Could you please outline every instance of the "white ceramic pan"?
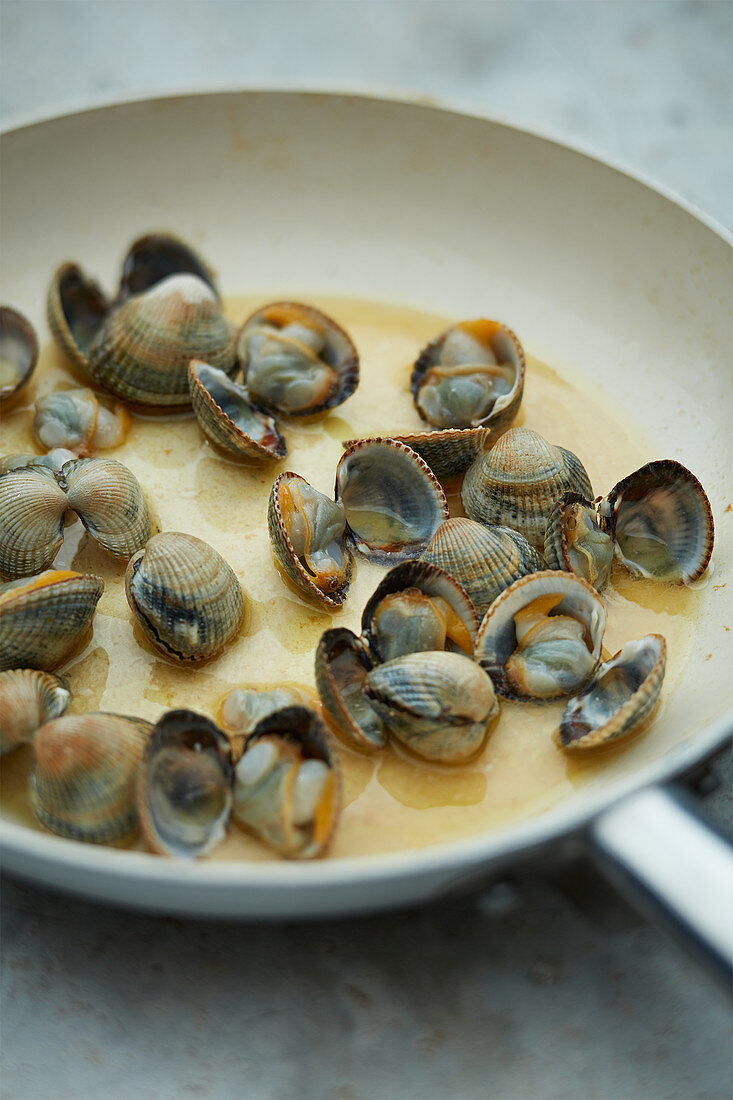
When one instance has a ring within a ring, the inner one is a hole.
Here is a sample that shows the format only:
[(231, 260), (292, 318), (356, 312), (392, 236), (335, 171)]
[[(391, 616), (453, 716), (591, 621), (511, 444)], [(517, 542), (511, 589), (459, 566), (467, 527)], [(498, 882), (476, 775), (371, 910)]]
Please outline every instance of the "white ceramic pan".
[[(623, 406), (647, 410), (662, 457), (678, 458), (695, 471), (711, 496), (716, 519), (715, 574), (703, 593), (700, 632), (682, 683), (641, 750), (543, 815), (464, 841), (403, 854), (310, 864), (201, 862), (190, 867), (137, 852), (97, 849), (3, 823), (3, 856), (6, 869), (39, 882), (117, 903), (195, 915), (279, 917), (366, 911), (430, 899), (559, 843), (590, 839), (616, 868), (626, 866), (679, 907), (699, 901), (710, 880), (725, 878), (727, 853), (686, 818), (662, 785), (720, 747), (733, 723), (725, 626), (732, 624), (729, 599), (733, 520), (729, 505), (727, 439), (730, 428), (730, 247), (720, 230), (679, 202), (603, 163), (545, 139), (491, 121), (418, 104), (344, 95), (248, 92), (172, 98), (113, 106), (30, 125), (5, 135), (2, 159), (2, 299), (27, 313), (44, 333), (43, 292), (59, 258), (77, 257), (111, 283), (111, 257), (146, 228), (175, 227), (198, 241), (219, 267), (222, 286), (233, 292), (306, 291), (345, 293), (464, 316), (512, 318), (530, 352), (590, 376)], [(725, 950), (720, 905), (712, 901), (682, 915), (683, 922), (704, 919), (700, 934), (718, 954)]]

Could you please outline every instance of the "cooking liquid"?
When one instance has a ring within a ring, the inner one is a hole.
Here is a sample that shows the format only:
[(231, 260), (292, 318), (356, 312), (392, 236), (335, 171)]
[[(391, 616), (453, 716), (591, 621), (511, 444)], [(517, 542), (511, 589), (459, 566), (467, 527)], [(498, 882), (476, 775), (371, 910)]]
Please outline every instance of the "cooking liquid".
[[(342, 439), (424, 430), (409, 393), (410, 368), (421, 348), (451, 321), (446, 317), (369, 302), (310, 297), (306, 299), (333, 316), (351, 335), (361, 355), (361, 381), (354, 395), (324, 418), (281, 420), (289, 454), (278, 464), (244, 465), (226, 459), (209, 444), (192, 416), (134, 417), (125, 445), (104, 453), (128, 465), (142, 483), (162, 528), (189, 532), (209, 542), (232, 565), (245, 590), (248, 609), (241, 633), (219, 658), (195, 670), (175, 666), (153, 651), (131, 619), (124, 591), (124, 567), (110, 559), (87, 538), (78, 520), (70, 525), (55, 565), (98, 574), (106, 581), (89, 644), (62, 671), (74, 695), (70, 711), (101, 710), (136, 715), (155, 721), (166, 708), (189, 707), (217, 718), (223, 699), (232, 688), (294, 684), (315, 694), (313, 667), (315, 647), (324, 630), (340, 624), (359, 634), (362, 608), (386, 570), (358, 558), (346, 607), (332, 615), (313, 608), (282, 582), (273, 565), (267, 532), (267, 502), (274, 477), (283, 470), (297, 471), (321, 492), (331, 495)], [(393, 747), (369, 757), (340, 744), (345, 807), (329, 855), (343, 857), (421, 847), (495, 829), (544, 810), (599, 773), (641, 737), (654, 737), (654, 720), (637, 737), (588, 757), (566, 756), (551, 741), (565, 701), (543, 704), (501, 701), (501, 717), (478, 758), (465, 766), (430, 766)], [(606, 493), (622, 477), (659, 454), (626, 413), (601, 396), (530, 356), (523, 403), (516, 422), (577, 453), (585, 465), (596, 493)], [(668, 664), (660, 707), (668, 704), (693, 642), (695, 592), (633, 578), (616, 563), (611, 582), (602, 593), (608, 616), (603, 646), (612, 655), (627, 641), (655, 631), (668, 639)], [(37, 451), (30, 432), (32, 402), (50, 391), (82, 384), (53, 345), (44, 349), (24, 406), (4, 418), (0, 434), (3, 454)], [(4, 816), (35, 828), (26, 793), (33, 753), (26, 747), (4, 758), (0, 788)], [(212, 859), (273, 859), (272, 853), (234, 825)], [(237, 325), (263, 301), (261, 295), (228, 299), (226, 312)], [(452, 517), (463, 514), (456, 485), (447, 487)]]

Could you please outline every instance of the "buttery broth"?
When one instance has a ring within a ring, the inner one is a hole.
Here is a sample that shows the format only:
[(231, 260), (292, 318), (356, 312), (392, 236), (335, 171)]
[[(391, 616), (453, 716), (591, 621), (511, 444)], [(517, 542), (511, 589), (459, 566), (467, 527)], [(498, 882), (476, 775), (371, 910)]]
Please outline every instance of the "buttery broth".
[[(106, 581), (89, 644), (62, 671), (74, 694), (71, 711), (103, 710), (138, 715), (154, 722), (169, 707), (191, 707), (217, 719), (222, 700), (234, 687), (294, 684), (314, 693), (314, 650), (323, 631), (339, 624), (359, 633), (362, 608), (385, 570), (359, 558), (346, 606), (332, 616), (309, 605), (283, 583), (272, 563), (265, 516), (273, 478), (284, 469), (299, 472), (317, 489), (331, 496), (342, 439), (424, 430), (408, 391), (411, 366), (421, 348), (451, 321), (446, 317), (364, 301), (311, 297), (306, 299), (333, 316), (351, 335), (361, 355), (361, 381), (354, 395), (324, 418), (282, 420), (289, 453), (281, 462), (247, 466), (226, 459), (209, 444), (192, 416), (134, 417), (126, 443), (106, 454), (128, 465), (145, 488), (161, 528), (189, 532), (209, 542), (232, 565), (245, 590), (248, 608), (241, 633), (219, 658), (196, 670), (177, 667), (153, 651), (132, 622), (124, 591), (124, 568), (96, 549), (77, 520), (70, 525), (56, 564), (99, 575)], [(431, 766), (408, 757), (395, 747), (369, 758), (340, 744), (344, 784), (344, 811), (329, 855), (344, 857), (422, 847), (493, 829), (546, 809), (603, 769), (609, 755), (624, 751), (623, 744), (582, 761), (565, 756), (551, 741), (565, 702), (537, 704), (501, 701), (502, 714), (479, 757), (466, 766)], [(596, 493), (605, 493), (626, 474), (659, 455), (625, 413), (583, 385), (529, 355), (524, 399), (517, 422), (576, 452), (586, 466)], [(626, 641), (654, 631), (667, 637), (669, 663), (660, 706), (667, 705), (694, 640), (694, 591), (636, 580), (617, 565), (603, 595), (608, 615), (603, 647), (612, 654)], [(5, 416), (0, 434), (2, 454), (35, 451), (30, 429), (32, 402), (54, 389), (81, 385), (56, 349), (49, 344), (43, 352), (24, 406)], [(26, 795), (32, 752), (23, 748), (3, 760), (0, 794), (6, 816), (35, 828)], [(274, 855), (234, 825), (212, 859), (271, 859)], [(260, 295), (228, 299), (227, 314), (238, 324), (263, 301)], [(460, 494), (447, 488), (452, 515), (461, 515)], [(640, 736), (653, 736), (653, 723)]]

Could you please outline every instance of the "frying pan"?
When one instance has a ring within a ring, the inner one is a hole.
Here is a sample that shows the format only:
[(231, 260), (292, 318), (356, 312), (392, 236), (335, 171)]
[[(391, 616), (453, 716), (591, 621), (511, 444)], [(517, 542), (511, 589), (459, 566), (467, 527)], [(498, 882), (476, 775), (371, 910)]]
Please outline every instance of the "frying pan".
[(146, 228), (171, 227), (186, 233), (218, 264), (222, 286), (235, 293), (343, 293), (463, 316), (489, 315), (512, 320), (529, 351), (583, 374), (612, 403), (643, 415), (663, 457), (678, 458), (698, 475), (710, 495), (717, 523), (714, 565), (700, 592), (698, 634), (684, 676), (650, 735), (615, 757), (607, 770), (549, 810), (499, 830), (417, 851), (308, 864), (200, 862), (190, 866), (140, 853), (91, 847), (2, 822), (2, 856), (5, 869), (40, 883), (118, 904), (199, 916), (277, 918), (364, 912), (424, 901), (496, 875), (520, 860), (591, 846), (609, 870), (667, 908), (719, 959), (729, 953), (723, 888), (731, 882), (729, 850), (682, 808), (666, 784), (721, 747), (733, 725), (728, 673), (725, 668), (733, 529), (726, 482), (730, 402), (730, 245), (723, 231), (698, 212), (632, 176), (557, 143), (497, 122), (419, 103), (354, 95), (254, 91), (195, 95), (120, 104), (23, 126), (4, 136), (2, 163), (2, 299), (25, 312), (44, 333), (43, 297), (49, 274), (61, 258), (77, 257), (111, 284), (111, 256)]

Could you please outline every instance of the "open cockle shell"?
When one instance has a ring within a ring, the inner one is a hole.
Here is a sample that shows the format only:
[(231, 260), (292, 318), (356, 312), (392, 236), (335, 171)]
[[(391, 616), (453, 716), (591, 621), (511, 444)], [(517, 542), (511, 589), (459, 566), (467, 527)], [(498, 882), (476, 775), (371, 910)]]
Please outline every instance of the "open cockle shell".
[(484, 744), (491, 721), (499, 715), (499, 706), (491, 680), (473, 660), (456, 653), (433, 651), (408, 654), (375, 667), (367, 676), (365, 692), (367, 700), (383, 721), (389, 732), (414, 753), (427, 760), (445, 763), (461, 763), (475, 756)]
[(356, 348), (347, 333), (332, 319), (312, 306), (293, 302), (274, 302), (259, 309), (246, 320), (238, 336), (237, 352), (250, 399), (263, 408), (293, 416), (310, 415), (340, 405), (355, 391), (359, 380), (359, 362)]
[(224, 558), (207, 543), (191, 535), (178, 532), (163, 532), (152, 537), (145, 547), (130, 558), (125, 577), (125, 588), (127, 599), (136, 621), (157, 651), (178, 662), (194, 664), (217, 656), (239, 631), (244, 613), (244, 595), (238, 578)]
[(47, 672), (23, 668), (18, 668), (0, 672), (0, 756), (24, 744), (31, 742), (37, 729), (46, 723), (61, 716), (69, 705), (71, 694), (59, 678)]
[(66, 262), (54, 272), (48, 292), (46, 305), (47, 319), (53, 338), (61, 350), (82, 375), (90, 378), (89, 357), (90, 348), (111, 310), (111, 303), (98, 284), (87, 276), (77, 264)]
[(548, 568), (573, 572), (585, 579), (597, 589), (601, 589), (608, 579), (614, 555), (614, 546), (611, 538), (599, 525), (594, 503), (575, 493), (565, 493), (552, 510), (544, 538), (544, 554)]
[(520, 577), (544, 569), (543, 560), (523, 536), (510, 528), (497, 526), (490, 527), (464, 517), (447, 519), (437, 530), (421, 555), (421, 560), (439, 566), (457, 580), (465, 590), (473, 603), (479, 618), (484, 615), (493, 601), (503, 590)]
[(34, 328), (22, 314), (7, 306), (0, 306), (0, 407), (5, 411), (19, 399), (25, 387), (30, 380), (37, 363), (39, 351), (37, 338)]
[(345, 600), (353, 573), (353, 558), (345, 542), (346, 522), (342, 507), (314, 489), (298, 474), (286, 470), (276, 478), (270, 495), (268, 507), (268, 528), (273, 555), (287, 577), (309, 597), (328, 609), (339, 608)]
[(517, 415), (523, 394), (525, 373), (524, 351), (515, 334), (502, 323), (485, 319), (460, 322), (443, 332), (422, 351), (414, 366), (411, 379), (411, 391), (418, 411), (425, 420), (439, 428), (464, 428), (490, 425), (497, 432), (509, 426)]
[(366, 604), (362, 617), (362, 635), (375, 662), (384, 662), (407, 653), (431, 650), (451, 650), (472, 657), (478, 624), (477, 613), (468, 595), (455, 578), (439, 567), (424, 561), (408, 561), (396, 566), (386, 574)]
[[(404, 444), (419, 455), (427, 464), (438, 479), (450, 478), (462, 474), (483, 451), (487, 446), (490, 433), (489, 429), (482, 427), (475, 428), (450, 428), (404, 434), (391, 434), (388, 438)], [(343, 441), (342, 446), (346, 450), (362, 440), (354, 439)]]
[(129, 841), (139, 829), (136, 796), (137, 776), (144, 749), (152, 727), (141, 719), (106, 713), (89, 713), (80, 715), (67, 715), (50, 722), (39, 729), (34, 737), (35, 767), (31, 779), (30, 805), (39, 821), (51, 833), (88, 843), (113, 844)]
[(593, 491), (586, 471), (577, 456), (563, 448), (549, 443), (537, 433), (527, 428), (519, 427), (508, 430), (489, 450), (478, 457), (466, 473), (461, 490), (462, 503), (468, 517), (486, 524), (507, 526), (520, 532), (533, 546), (542, 552), (546, 529), (552, 509), (566, 491), (576, 492), (588, 499), (593, 499)]
[(335, 499), (342, 504), (349, 530), (349, 537), (361, 554), (375, 563), (392, 565), (419, 556), (438, 527), (450, 515), (443, 490), (429, 466), (410, 447), (390, 439), (377, 437), (356, 442), (340, 458), (336, 472)]
[(545, 571), (519, 578), (494, 601), (480, 625), (476, 641), (475, 658), (489, 674), (499, 692), (510, 697), (549, 699), (576, 692), (588, 682), (599, 660), (605, 623), (605, 609), (597, 593), (588, 582), (572, 573), (556, 571)]
[(146, 544), (151, 534), (151, 518), (145, 495), (138, 481), (126, 466), (112, 459), (102, 458), (84, 458), (67, 461), (62, 468), (62, 477), (65, 484), (68, 506), (74, 509), (92, 538), (105, 550), (118, 559), (126, 562), (130, 556)]
[(632, 573), (664, 582), (676, 581), (690, 584), (701, 576), (709, 564), (714, 542), (714, 524), (709, 501), (701, 484), (691, 472), (675, 460), (659, 460), (645, 465), (619, 482), (599, 505), (601, 521), (615, 542), (617, 556)]
[(314, 858), (323, 854), (331, 841), (341, 808), (341, 781), (337, 758), (331, 737), (323, 722), (314, 711), (303, 707), (289, 707), (271, 714), (260, 722), (246, 742), (244, 754), (236, 766), (232, 813), (234, 820), (286, 858)]
[(583, 751), (607, 744), (636, 730), (650, 714), (658, 701), (664, 677), (666, 662), (666, 641), (661, 635), (651, 634), (638, 641), (628, 642), (609, 660), (600, 664), (592, 680), (580, 694), (569, 700), (554, 736), (555, 744), (569, 752)]
[(366, 752), (375, 752), (386, 745), (386, 735), (382, 721), (367, 701), (364, 692), (367, 675), (374, 666), (365, 644), (347, 628), (334, 628), (324, 632), (317, 647), (315, 659), (316, 682), (325, 717), (332, 729), (353, 747)]
[(65, 514), (70, 505), (52, 470), (47, 467), (26, 465), (11, 470), (0, 476), (0, 575), (11, 578), (33, 575), (48, 567), (52, 563), (62, 544)]
[(221, 723), (228, 735), (232, 749), (232, 758), (235, 765), (243, 754), (245, 741), (260, 721), (270, 714), (289, 706), (311, 706), (313, 701), (311, 696), (297, 688), (279, 687), (270, 690), (251, 688), (234, 688), (223, 700), (219, 713)]
[(207, 284), (219, 300), (220, 295), (210, 266), (189, 244), (171, 233), (155, 232), (138, 237), (130, 247), (123, 262), (122, 273), (117, 299), (117, 304), (134, 295), (144, 292), (171, 275), (190, 274), (196, 276)]
[(189, 405), (188, 366), (192, 358), (200, 358), (214, 367), (231, 374), (236, 366), (235, 334), (211, 288), (194, 274), (170, 275), (144, 293), (129, 298), (110, 315), (91, 347), (89, 356), (90, 370), (96, 381), (121, 399), (140, 406), (177, 407)]
[(104, 583), (100, 577), (68, 571), (49, 570), (35, 577), (16, 580), (0, 586), (0, 669), (27, 668), (53, 670), (77, 649), (87, 634), (104, 588)]
[(226, 373), (198, 360), (191, 360), (188, 373), (190, 393), (194, 412), (201, 428), (210, 441), (230, 454), (240, 457), (272, 461), (284, 457), (287, 452), (286, 444), (273, 418), (257, 409), (249, 400), (246, 388), (232, 381)]
[(154, 727), (148, 741), (138, 780), (137, 802), (143, 834), (151, 850), (158, 854), (189, 858), (204, 856), (224, 838), (231, 811), (233, 772), (230, 744), (225, 734), (209, 719), (192, 711), (180, 709), (165, 713)]

